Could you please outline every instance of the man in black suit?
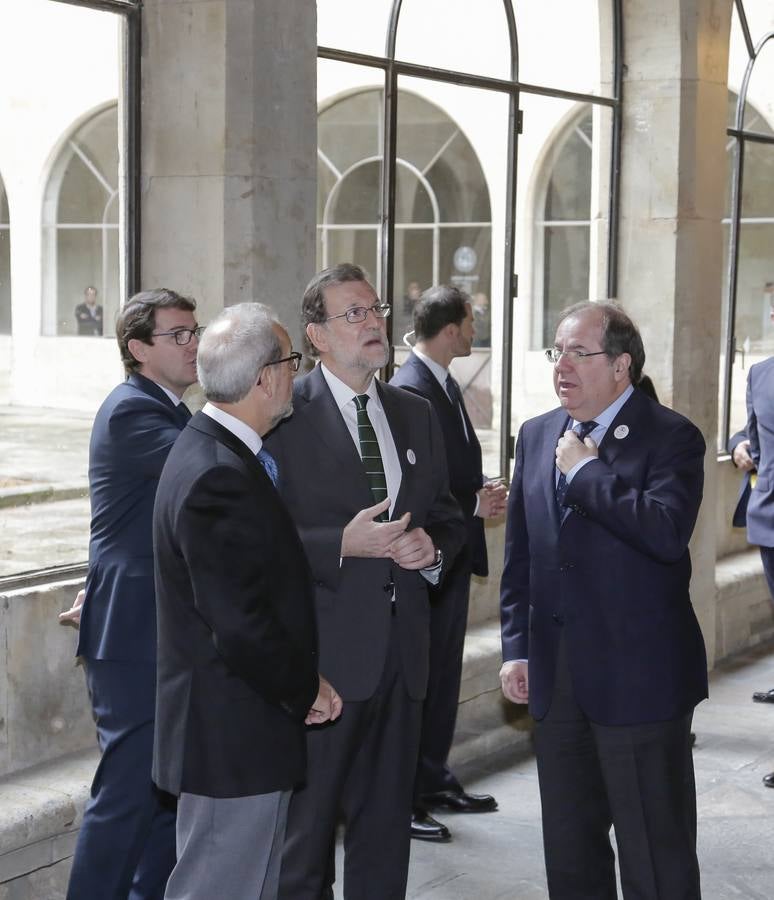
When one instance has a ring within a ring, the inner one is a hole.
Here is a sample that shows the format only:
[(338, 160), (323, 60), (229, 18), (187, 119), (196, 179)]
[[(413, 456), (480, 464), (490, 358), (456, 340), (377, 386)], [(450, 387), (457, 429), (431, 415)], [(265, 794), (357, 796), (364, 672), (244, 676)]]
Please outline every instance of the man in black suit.
[(309, 766), (306, 784), (292, 796), (279, 893), (283, 900), (317, 900), (328, 891), (332, 875), (330, 862), (338, 813), (344, 813), (345, 829), (344, 897), (390, 900), (404, 896), (407, 877), (412, 788), (416, 768), (421, 712), (428, 676), (429, 612), (427, 585), (440, 579), (462, 545), (466, 532), (458, 506), (449, 492), (443, 438), (428, 401), (375, 381), (374, 375), (388, 360), (388, 346), (384, 318), (388, 313), (360, 268), (343, 263), (316, 275), (305, 292), (302, 312), (308, 339), (322, 363), (294, 385), (294, 415), (278, 427), (268, 443), (280, 466), (282, 492), (295, 521), (311, 563), (320, 636), (320, 665), (345, 700), (341, 721), (308, 733)]
[(161, 900), (175, 857), (175, 815), (173, 798), (161, 795), (151, 781), (156, 672), (156, 625), (153, 575), (152, 514), (158, 481), (167, 455), (191, 414), (180, 397), (196, 379), (196, 354), (200, 330), (194, 314), (196, 302), (164, 288), (135, 294), (122, 309), (115, 330), (127, 378), (107, 396), (94, 419), (89, 452), (91, 523), (87, 585), (61, 620), (81, 624), (77, 652), (82, 659), (102, 752), (76, 845), (67, 895), (68, 900)]
[(97, 304), (97, 289), (91, 285), (84, 290), (84, 302), (77, 305), (75, 309), (75, 314), (78, 335), (99, 336), (103, 334), (103, 307)]
[(456, 812), (489, 812), (498, 807), (491, 795), (468, 795), (447, 765), (453, 738), (461, 679), (471, 574), (485, 576), (489, 573), (483, 519), (499, 516), (505, 511), (506, 489), (501, 482), (484, 482), (481, 448), (465, 406), (461, 390), (448, 369), (454, 358), (470, 356), (475, 330), (471, 298), (456, 287), (443, 285), (425, 290), (414, 309), (413, 322), (416, 343), (411, 354), (389, 382), (424, 397), (431, 403), (442, 426), (451, 491), (463, 511), (468, 531), (467, 542), (439, 589), (431, 591), (430, 677), (424, 706), (411, 833), (412, 837), (431, 840), (449, 840), (449, 829), (429, 815), (427, 808), (444, 808)]
[(276, 489), (277, 465), (262, 446), (262, 436), (291, 411), (292, 374), (301, 356), (291, 352), (289, 336), (262, 304), (244, 303), (224, 310), (210, 326), (199, 344), (198, 371), (207, 404), (189, 423), (170, 454), (160, 479), (154, 514), (154, 535), (159, 657), (153, 778), (159, 787), (179, 797), (177, 833), (178, 860), (167, 885), (166, 900), (213, 900), (271, 900), (275, 898), (290, 790), (305, 774), (304, 722), (318, 724), (337, 717), (342, 701), (318, 672), (312, 578), (298, 534)]
[(608, 830), (615, 828), (624, 896), (697, 900), (700, 893), (696, 845), (696, 804), (690, 729), (694, 706), (707, 696), (706, 654), (689, 595), (691, 565), (688, 546), (702, 498), (704, 439), (692, 423), (636, 390), (645, 356), (638, 330), (620, 308), (610, 303), (583, 303), (569, 309), (560, 318), (553, 348), (547, 350), (561, 407), (524, 423), (519, 435), (509, 501), (501, 595), (504, 695), (516, 704), (529, 702), (534, 724), (549, 892), (553, 900), (611, 900), (616, 897), (616, 874)]

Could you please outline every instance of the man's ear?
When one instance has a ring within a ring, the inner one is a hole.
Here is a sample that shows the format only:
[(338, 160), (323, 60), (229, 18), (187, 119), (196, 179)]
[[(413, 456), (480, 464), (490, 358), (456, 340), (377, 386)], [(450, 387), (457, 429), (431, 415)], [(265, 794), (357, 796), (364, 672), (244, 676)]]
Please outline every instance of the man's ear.
[(306, 327), (306, 334), (309, 341), (319, 352), (327, 352), (329, 348), (329, 344), (327, 338), (327, 332), (323, 323), (309, 323)]
[(141, 364), (147, 362), (150, 345), (138, 339), (134, 338), (128, 341), (127, 348), (136, 361)]
[(614, 376), (617, 381), (621, 380), (625, 377), (629, 377), (629, 375), (631, 364), (631, 356), (627, 353), (623, 353), (616, 358), (613, 368), (614, 368)]

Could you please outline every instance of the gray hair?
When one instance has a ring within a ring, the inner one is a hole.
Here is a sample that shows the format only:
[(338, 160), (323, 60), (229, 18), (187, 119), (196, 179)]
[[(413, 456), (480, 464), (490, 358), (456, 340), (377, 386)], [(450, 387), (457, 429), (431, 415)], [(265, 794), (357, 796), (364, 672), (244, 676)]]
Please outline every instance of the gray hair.
[(207, 399), (214, 402), (234, 403), (243, 399), (257, 382), (261, 369), (267, 364), (280, 358), (282, 350), (279, 338), (273, 328), (274, 324), (280, 324), (272, 310), (263, 304), (252, 302), (246, 302), (225, 308), (208, 326), (199, 342), (197, 364), (199, 381)]

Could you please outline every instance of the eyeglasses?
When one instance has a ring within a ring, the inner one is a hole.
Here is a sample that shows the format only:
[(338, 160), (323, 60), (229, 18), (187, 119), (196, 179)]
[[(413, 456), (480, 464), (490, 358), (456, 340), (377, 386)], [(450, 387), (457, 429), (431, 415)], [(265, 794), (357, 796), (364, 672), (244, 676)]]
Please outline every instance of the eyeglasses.
[(303, 357), (302, 353), (294, 350), (289, 356), (266, 363), (264, 367), (275, 365), (285, 362), (289, 362), (291, 371), (296, 374), (299, 370), (301, 361)]
[(353, 324), (365, 321), (369, 312), (372, 312), (377, 319), (383, 319), (389, 317), (392, 307), (388, 304), (376, 304), (370, 307), (359, 306), (350, 308), (343, 313), (328, 317), (324, 322), (339, 318), (345, 318), (348, 323)]
[(553, 364), (557, 364), (563, 355), (568, 357), (577, 362), (587, 358), (599, 355), (607, 355), (606, 351), (601, 351), (589, 352), (578, 350), (564, 350), (557, 348), (549, 348), (545, 350), (545, 356), (548, 361)]
[(152, 337), (165, 336), (173, 336), (176, 344), (182, 346), (189, 344), (193, 337), (199, 339), (205, 330), (204, 326), (198, 326), (193, 329), (182, 328), (164, 332), (156, 332), (152, 333)]

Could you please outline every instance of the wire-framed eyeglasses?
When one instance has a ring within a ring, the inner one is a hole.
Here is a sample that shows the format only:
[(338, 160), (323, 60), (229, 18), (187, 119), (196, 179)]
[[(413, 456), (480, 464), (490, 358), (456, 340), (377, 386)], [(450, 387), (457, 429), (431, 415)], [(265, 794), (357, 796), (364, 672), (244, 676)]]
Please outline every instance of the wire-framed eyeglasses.
[(328, 317), (323, 321), (326, 322), (340, 318), (345, 318), (348, 323), (353, 324), (359, 323), (365, 321), (369, 312), (372, 312), (375, 318), (380, 319), (386, 318), (390, 315), (391, 309), (390, 304), (376, 304), (370, 307), (358, 306), (350, 308), (343, 313)]
[(290, 365), (290, 368), (293, 373), (297, 373), (299, 370), (301, 361), (303, 357), (302, 353), (295, 351), (290, 353), (287, 357), (282, 358), (268, 362), (263, 366), (265, 367), (279, 364), (287, 361)]
[(189, 344), (193, 337), (199, 339), (205, 330), (205, 326), (198, 326), (194, 329), (182, 328), (176, 329), (164, 332), (155, 332), (150, 335), (154, 337), (163, 336), (172, 336), (176, 344), (182, 346)]
[(568, 357), (575, 362), (579, 362), (587, 358), (599, 355), (607, 355), (605, 351), (600, 351), (590, 352), (579, 350), (565, 350), (554, 347), (545, 350), (545, 356), (548, 361), (553, 364), (557, 364), (563, 355)]

